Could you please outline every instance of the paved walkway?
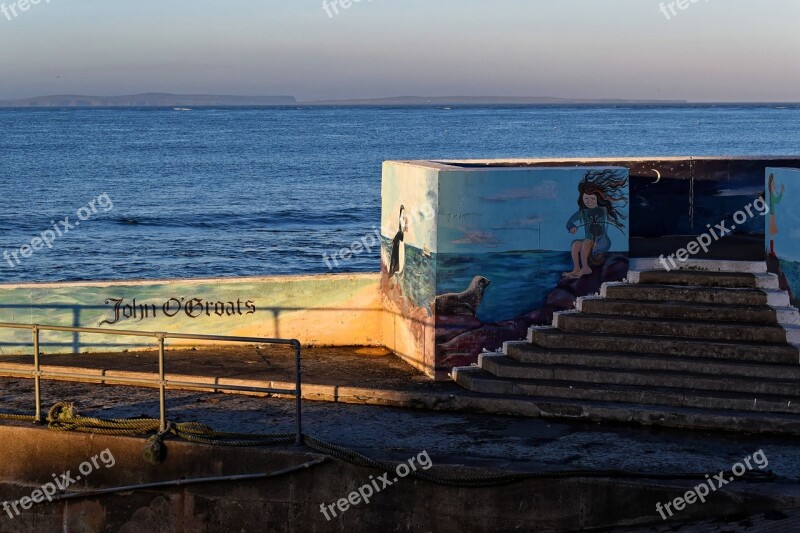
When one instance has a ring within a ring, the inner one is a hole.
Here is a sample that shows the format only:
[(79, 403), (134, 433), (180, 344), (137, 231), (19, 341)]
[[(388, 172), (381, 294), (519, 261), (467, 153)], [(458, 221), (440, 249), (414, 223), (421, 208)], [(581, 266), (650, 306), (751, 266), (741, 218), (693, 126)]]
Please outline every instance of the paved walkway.
[[(328, 401), (303, 401), (305, 433), (378, 457), (400, 461), (426, 450), (436, 464), (457, 464), (504, 470), (624, 469), (633, 471), (663, 473), (695, 472), (715, 474), (762, 449), (769, 462), (768, 468), (778, 476), (775, 483), (752, 485), (741, 479), (730, 485), (735, 490), (757, 490), (800, 503), (800, 458), (795, 437), (750, 436), (739, 433), (711, 433), (587, 423), (464, 412), (436, 411)], [(434, 383), (395, 357), (351, 349), (309, 349), (304, 352), (305, 387), (363, 388), (388, 393), (459, 395), (464, 391), (451, 383)], [(294, 431), (294, 402), (284, 399), (192, 391), (172, 390), (168, 392), (168, 419), (175, 421), (199, 421), (221, 430), (265, 433)], [(169, 372), (217, 378), (292, 381), (292, 354), (273, 348), (267, 350), (241, 347), (226, 349), (168, 352)], [(154, 389), (85, 383), (44, 381), (42, 388), (44, 409), (59, 401), (75, 401), (81, 414), (106, 418), (158, 416), (158, 397)], [(43, 364), (119, 371), (156, 372), (155, 353), (134, 353), (43, 357)], [(32, 414), (33, 380), (0, 377), (0, 412)], [(742, 519), (735, 530), (727, 521), (713, 525), (727, 531), (761, 531), (747, 528), (749, 520), (761, 527), (789, 523), (776, 516)], [(0, 366), (28, 363), (31, 357), (1, 357)], [(709, 522), (694, 530), (691, 525), (679, 531), (708, 530)]]
[[(618, 469), (651, 472), (718, 472), (762, 448), (770, 461), (769, 467), (786, 481), (800, 482), (800, 458), (794, 437), (749, 436), (738, 433), (703, 433), (678, 430), (598, 424), (463, 412), (437, 411), (324, 401), (304, 401), (304, 431), (320, 438), (382, 456), (395, 456), (399, 460), (425, 449), (445, 462), (482, 465), (505, 468)], [(168, 418), (177, 421), (200, 421), (222, 430), (253, 432), (293, 432), (294, 401), (283, 399), (177, 390), (168, 392)], [(306, 383), (379, 386), (385, 380), (400, 391), (429, 391), (458, 394), (460, 389), (452, 383), (433, 383), (392, 356), (374, 357), (366, 361), (359, 355), (340, 350), (309, 350), (306, 360)], [(59, 401), (75, 401), (81, 413), (106, 418), (143, 416), (157, 417), (159, 397), (154, 389), (85, 383), (42, 381), (43, 409)], [(193, 371), (199, 375), (257, 376), (264, 379), (287, 373), (289, 359), (274, 358), (265, 371), (264, 353), (233, 354), (222, 351), (169, 354), (171, 367), (181, 372)], [(28, 379), (0, 378), (0, 409), (4, 412), (32, 414), (33, 382)], [(133, 354), (83, 355), (68, 359), (70, 364), (91, 363), (94, 368), (117, 368)], [(141, 360), (137, 370), (154, 370), (153, 362)], [(59, 365), (68, 357), (54, 356), (51, 360)], [(152, 359), (153, 353), (139, 356)]]
[[(310, 385), (374, 388), (387, 390), (432, 391), (464, 390), (449, 383), (437, 384), (383, 348), (338, 347), (334, 348), (306, 348), (302, 350), (303, 382)], [(167, 374), (192, 375), (213, 378), (292, 382), (294, 378), (294, 352), (289, 348), (278, 346), (236, 346), (191, 350), (167, 350)], [(74, 367), (89, 368), (107, 371), (132, 371), (154, 374), (158, 372), (156, 351), (131, 351), (122, 353), (78, 354), (44, 354), (41, 358), (42, 366)], [(32, 365), (32, 356), (16, 356), (0, 355), (0, 366), (19, 365)]]

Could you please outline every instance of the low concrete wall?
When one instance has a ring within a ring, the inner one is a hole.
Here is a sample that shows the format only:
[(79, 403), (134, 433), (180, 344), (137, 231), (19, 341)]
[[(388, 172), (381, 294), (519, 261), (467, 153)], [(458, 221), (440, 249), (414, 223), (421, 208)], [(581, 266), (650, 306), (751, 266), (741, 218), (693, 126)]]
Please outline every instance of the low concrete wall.
[[(5, 322), (184, 333), (283, 338), (297, 338), (306, 345), (341, 346), (355, 345), (382, 346), (382, 307), (379, 288), (379, 274), (326, 275), (194, 280), (168, 280), (116, 282), (60, 283), (0, 285), (0, 321)], [(143, 345), (137, 339), (105, 335), (41, 332), (41, 350), (46, 353), (69, 353), (122, 350)], [(0, 329), (0, 347), (5, 354), (32, 353), (30, 331)], [(201, 344), (196, 341), (183, 344)]]
[[(122, 533), (145, 531), (203, 532), (256, 531), (319, 532), (429, 531), (444, 532), (521, 531), (565, 531), (636, 524), (661, 524), (654, 504), (674, 500), (696, 483), (682, 481), (666, 482), (576, 478), (531, 480), (497, 488), (459, 489), (406, 478), (377, 493), (368, 505), (358, 504), (328, 522), (320, 511), (320, 504), (333, 504), (382, 473), (332, 460), (312, 468), (269, 480), (202, 484), (155, 490), (140, 490), (61, 503), (39, 504), (12, 518), (0, 509), (0, 532), (39, 531), (118, 531)], [(224, 448), (169, 441), (167, 462), (153, 467), (142, 460), (143, 439), (51, 432), (45, 429), (0, 426), (0, 439), (4, 444), (0, 456), (0, 501), (15, 502), (68, 470), (76, 477), (79, 465), (107, 449), (114, 458), (114, 467), (106, 468), (104, 463), (69, 489), (75, 491), (160, 481), (211, 476), (269, 472), (301, 464), (322, 456), (305, 449), (279, 448)], [(722, 489), (709, 496), (707, 503), (687, 507), (676, 517), (683, 521), (735, 514), (745, 514), (799, 506), (796, 487), (742, 484), (732, 490)], [(432, 457), (436, 474), (473, 476), (485, 472), (471, 468), (441, 465)]]

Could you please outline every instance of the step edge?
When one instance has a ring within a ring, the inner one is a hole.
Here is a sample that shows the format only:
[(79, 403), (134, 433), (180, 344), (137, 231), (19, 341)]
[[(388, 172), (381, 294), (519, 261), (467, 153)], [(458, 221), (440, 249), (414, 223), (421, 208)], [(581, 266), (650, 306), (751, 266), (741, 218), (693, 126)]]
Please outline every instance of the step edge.
[(535, 331), (546, 331), (550, 334), (556, 334), (575, 336), (580, 335), (589, 336), (593, 338), (601, 337), (622, 340), (629, 340), (633, 339), (646, 340), (657, 342), (662, 342), (668, 340), (698, 345), (708, 344), (723, 345), (727, 347), (737, 346), (745, 346), (753, 348), (779, 348), (792, 347), (793, 345), (789, 343), (747, 343), (743, 341), (729, 341), (717, 339), (707, 339), (665, 336), (633, 335), (610, 334), (604, 333), (570, 332), (566, 332), (558, 328), (550, 326), (531, 326), (529, 329), (528, 342), (533, 343), (532, 336)]
[[(626, 316), (618, 318), (608, 318), (614, 316), (588, 312), (558, 313), (568, 317), (571, 315), (576, 315), (575, 317), (580, 319), (597, 320), (601, 319), (615, 321), (653, 323), (672, 323), (684, 325), (718, 326), (724, 328), (739, 328), (746, 327), (759, 328), (773, 330), (778, 330), (782, 329), (784, 325), (778, 323), (770, 324), (764, 324), (748, 322), (727, 321), (713, 322), (695, 319), (667, 318), (662, 318), (631, 316)], [(798, 317), (798, 324), (800, 324), (800, 317)], [(554, 312), (554, 319), (556, 314)]]
[[(766, 261), (748, 261), (695, 259), (691, 258), (681, 264), (682, 268), (672, 270), (680, 270), (701, 269), (709, 271), (743, 273), (767, 273), (767, 268)], [(631, 270), (643, 271), (648, 270), (665, 270), (659, 257), (642, 257), (638, 258), (631, 258), (629, 262)]]
[[(739, 367), (743, 370), (753, 371), (757, 367), (779, 371), (800, 371), (800, 365), (793, 363), (778, 363), (743, 360), (683, 356), (649, 353), (622, 353), (595, 351), (577, 351), (570, 349), (563, 350), (546, 348), (527, 341), (508, 341), (509, 346), (516, 344), (530, 346), (548, 355), (568, 357), (593, 358), (599, 357), (610, 358), (622, 358), (629, 360), (656, 361), (666, 363), (677, 362), (692, 365), (709, 364)], [(515, 360), (505, 348), (502, 354), (511, 359)], [(535, 363), (526, 363), (518, 361), (523, 364), (537, 364)]]
[[(712, 398), (720, 400), (752, 401), (755, 403), (767, 401), (779, 404), (785, 403), (789, 406), (796, 401), (797, 397), (782, 395), (773, 395), (761, 393), (740, 393), (727, 391), (703, 390), (669, 387), (660, 387), (644, 385), (623, 385), (603, 383), (593, 383), (589, 384), (568, 380), (552, 380), (529, 378), (505, 378), (496, 376), (485, 370), (477, 369), (487, 376), (478, 376), (477, 379), (492, 382), (499, 382), (504, 384), (516, 386), (525, 385), (538, 385), (571, 390), (593, 390), (603, 392), (618, 392), (615, 388), (621, 389), (625, 392), (640, 392), (644, 393), (657, 392), (679, 395), (683, 394), (690, 389), (695, 397)], [(726, 397), (725, 394), (733, 395), (740, 394), (746, 394), (746, 397)]]
[[(754, 381), (742, 375), (701, 373), (655, 369), (651, 370), (639, 369), (618, 369), (602, 367), (594, 367), (586, 365), (573, 366), (565, 364), (551, 363), (524, 363), (505, 356), (496, 357), (492, 362), (512, 368), (529, 369), (543, 369), (588, 372), (596, 372), (597, 374), (618, 375), (662, 376), (676, 378), (689, 378), (723, 380), (738, 382), (752, 383)], [(761, 381), (765, 381), (777, 385), (791, 385), (800, 386), (796, 380), (791, 378), (782, 379), (772, 378), (757, 378)], [(507, 362), (499, 361), (500, 358), (509, 360)], [(479, 367), (485, 370), (480, 363)], [(506, 378), (510, 380), (519, 378)]]

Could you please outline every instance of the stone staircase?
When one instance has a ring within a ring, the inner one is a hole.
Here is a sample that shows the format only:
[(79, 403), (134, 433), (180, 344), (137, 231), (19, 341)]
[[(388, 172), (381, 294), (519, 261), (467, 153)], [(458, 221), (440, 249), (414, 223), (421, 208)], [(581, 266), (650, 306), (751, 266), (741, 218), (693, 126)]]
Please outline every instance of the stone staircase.
[(778, 433), (800, 435), (800, 325), (800, 315), (789, 303), (788, 293), (779, 290), (777, 276), (763, 272), (679, 271), (631, 271), (628, 283), (604, 284), (600, 296), (580, 298), (574, 311), (556, 314), (552, 327), (531, 327), (527, 341), (505, 343), (502, 354), (482, 354), (478, 366), (455, 368), (452, 379), (470, 391), (515, 398), (520, 414), (533, 412), (539, 416), (634, 423), (675, 427)]

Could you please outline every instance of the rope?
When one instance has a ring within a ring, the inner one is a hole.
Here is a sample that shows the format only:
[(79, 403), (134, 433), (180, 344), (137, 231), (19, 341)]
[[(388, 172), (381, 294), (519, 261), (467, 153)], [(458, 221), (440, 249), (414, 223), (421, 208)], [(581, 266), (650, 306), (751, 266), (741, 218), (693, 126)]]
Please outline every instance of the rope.
[(0, 413), (0, 420), (4, 420), (21, 421), (35, 423), (36, 420), (34, 416), (23, 415), (13, 414)]
[[(49, 430), (56, 431), (133, 436), (157, 433), (149, 438), (144, 450), (144, 457), (150, 463), (156, 465), (165, 461), (167, 450), (163, 440), (170, 435), (191, 442), (210, 445), (250, 447), (294, 443), (295, 435), (291, 433), (257, 434), (217, 431), (206, 425), (195, 422), (176, 423), (168, 422), (165, 431), (159, 433), (160, 421), (152, 418), (104, 419), (79, 416), (72, 402), (59, 402), (50, 409), (47, 418)], [(635, 472), (620, 470), (584, 470), (521, 472), (506, 474), (491, 474), (467, 477), (462, 476), (448, 477), (409, 468), (408, 477), (450, 487), (467, 488), (495, 487), (530, 479), (588, 478), (659, 479), (691, 479), (706, 480), (706, 473), (689, 473), (665, 474)], [(321, 453), (357, 466), (395, 473), (399, 464), (373, 459), (353, 450), (303, 434), (304, 444)], [(761, 482), (775, 480), (773, 472), (749, 472), (740, 479)], [(36, 417), (0, 413), (0, 420), (10, 420), (34, 422)]]

